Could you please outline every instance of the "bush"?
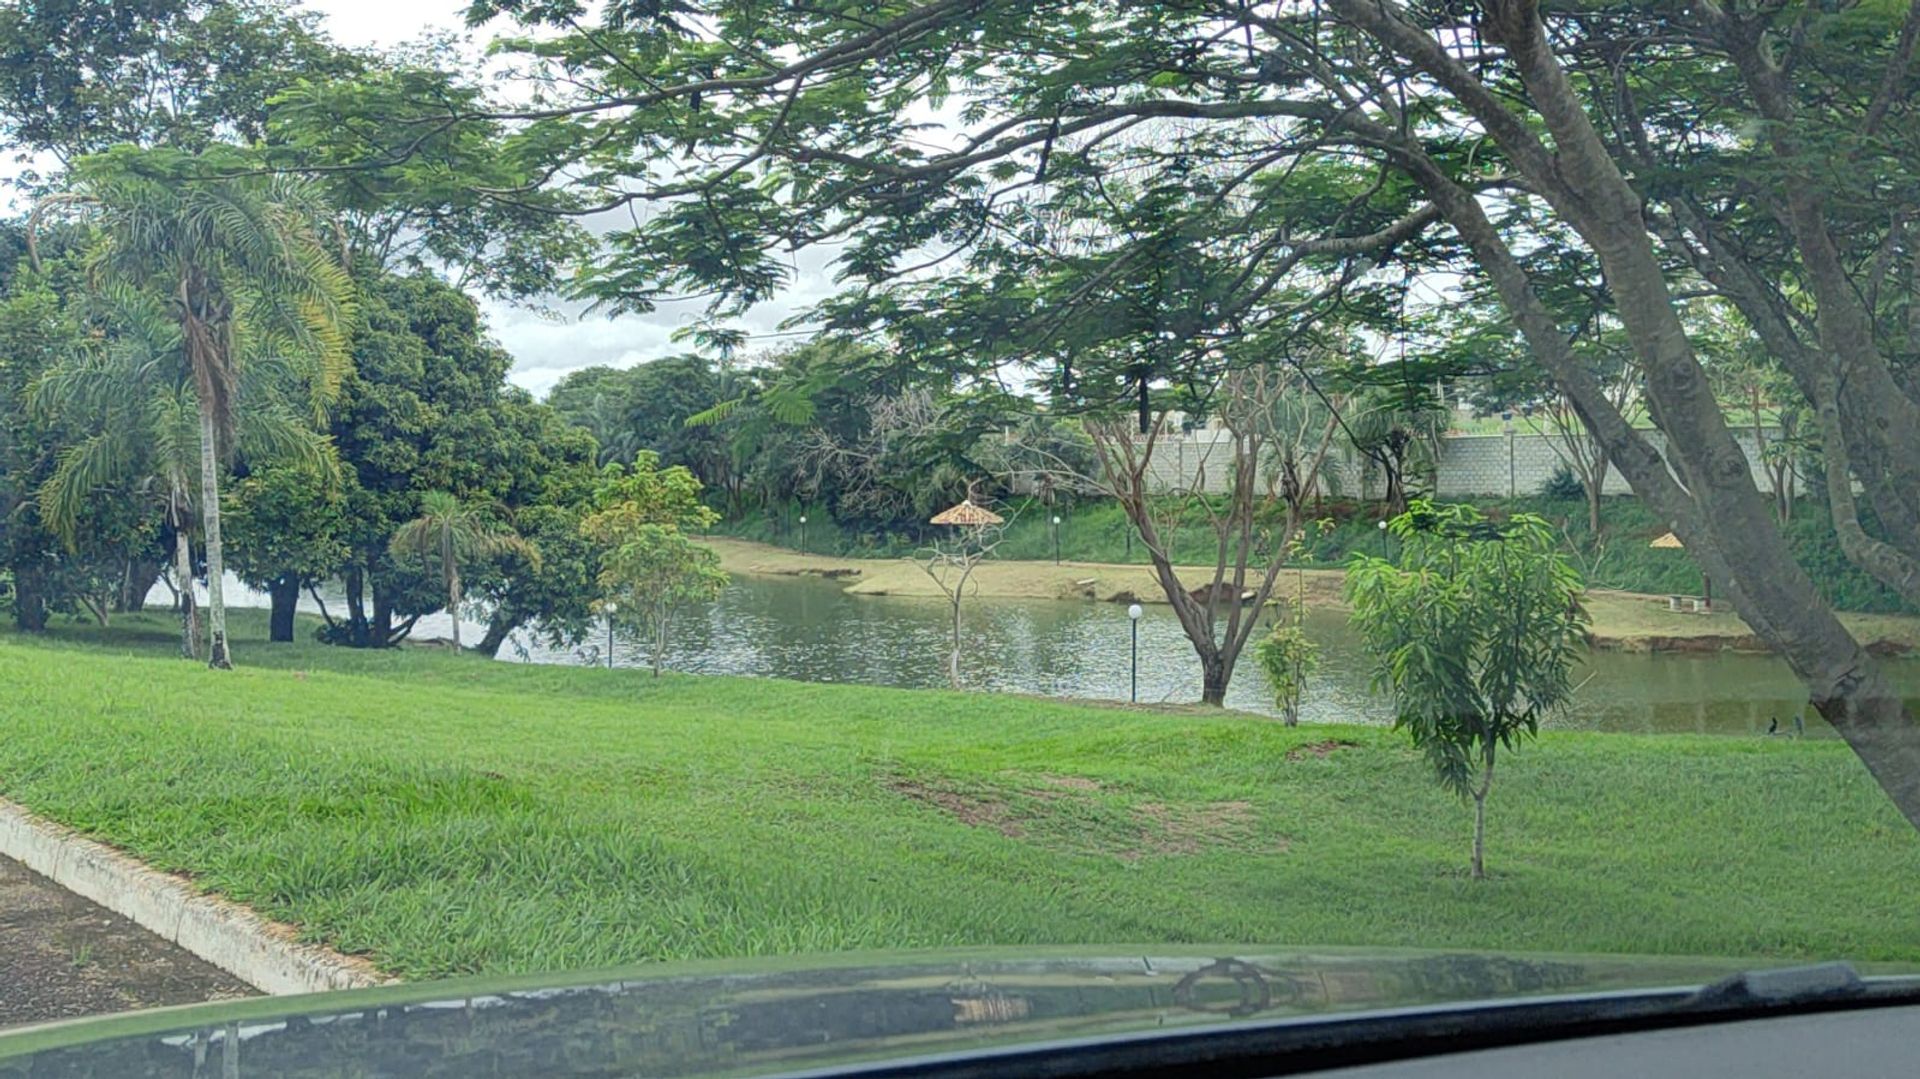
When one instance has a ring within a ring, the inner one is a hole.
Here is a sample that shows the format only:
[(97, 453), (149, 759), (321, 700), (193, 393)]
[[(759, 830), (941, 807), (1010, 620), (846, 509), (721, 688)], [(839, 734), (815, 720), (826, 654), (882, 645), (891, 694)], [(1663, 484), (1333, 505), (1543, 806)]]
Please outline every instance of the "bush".
[(1255, 645), (1255, 658), (1273, 690), (1275, 701), (1287, 726), (1297, 726), (1302, 694), (1308, 679), (1318, 665), (1318, 645), (1308, 637), (1298, 624), (1278, 626), (1270, 635)]
[(1575, 476), (1567, 465), (1561, 464), (1542, 485), (1538, 494), (1544, 499), (1558, 502), (1583, 500), (1585, 496), (1585, 488), (1579, 478)]

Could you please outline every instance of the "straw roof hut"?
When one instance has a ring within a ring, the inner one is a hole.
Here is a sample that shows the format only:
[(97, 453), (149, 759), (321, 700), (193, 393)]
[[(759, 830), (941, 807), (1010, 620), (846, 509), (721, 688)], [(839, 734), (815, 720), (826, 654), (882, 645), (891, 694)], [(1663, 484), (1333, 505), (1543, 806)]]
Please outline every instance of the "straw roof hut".
[(974, 503), (969, 499), (934, 516), (929, 523), (936, 525), (948, 525), (972, 527), (982, 527), (1004, 523), (1004, 518)]

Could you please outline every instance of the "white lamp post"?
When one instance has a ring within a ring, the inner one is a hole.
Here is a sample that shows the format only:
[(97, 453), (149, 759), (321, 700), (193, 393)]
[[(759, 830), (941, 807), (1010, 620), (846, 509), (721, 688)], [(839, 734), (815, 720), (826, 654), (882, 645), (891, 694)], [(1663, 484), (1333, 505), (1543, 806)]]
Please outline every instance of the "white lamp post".
[(1381, 535), (1382, 549), (1382, 558), (1386, 559), (1388, 554), (1387, 541), (1387, 523), (1384, 519), (1378, 522), (1377, 527)]
[(1056, 566), (1060, 564), (1061, 559), (1060, 550), (1060, 526), (1063, 518), (1056, 514), (1051, 519), (1053, 534), (1053, 543)]
[(1138, 624), (1144, 612), (1140, 603), (1130, 604), (1127, 612), (1131, 626), (1131, 664), (1130, 687), (1130, 703), (1137, 703), (1138, 633)]
[(806, 530), (807, 518), (805, 514), (801, 514), (798, 518), (798, 522), (800, 527), (800, 549), (802, 553), (806, 553)]

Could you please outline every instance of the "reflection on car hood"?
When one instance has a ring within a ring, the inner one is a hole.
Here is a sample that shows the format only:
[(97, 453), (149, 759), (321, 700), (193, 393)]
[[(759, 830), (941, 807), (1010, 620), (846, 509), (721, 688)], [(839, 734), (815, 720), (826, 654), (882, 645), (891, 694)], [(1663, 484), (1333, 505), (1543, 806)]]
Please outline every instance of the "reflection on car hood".
[(1691, 959), (1272, 949), (1039, 949), (837, 956), (718, 964), (656, 965), (590, 975), (472, 979), (181, 1008), (33, 1028), (0, 1036), (0, 1079), (78, 1076), (317, 1076), (749, 1075), (1057, 1039), (1185, 1028), (1244, 1019), (1343, 1013), (1465, 1001), (1706, 983), (1752, 963)]

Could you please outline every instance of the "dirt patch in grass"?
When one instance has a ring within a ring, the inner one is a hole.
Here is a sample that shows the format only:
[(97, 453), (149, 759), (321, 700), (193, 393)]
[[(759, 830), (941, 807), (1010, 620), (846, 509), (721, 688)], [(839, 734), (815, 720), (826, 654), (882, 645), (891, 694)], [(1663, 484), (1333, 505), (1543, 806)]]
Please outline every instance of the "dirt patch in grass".
[(1358, 743), (1343, 739), (1327, 739), (1322, 741), (1296, 746), (1286, 752), (1285, 759), (1296, 762), (1310, 758), (1325, 759), (1340, 750), (1354, 747)]
[(1104, 788), (1099, 781), (1086, 777), (1043, 773), (1035, 777), (1044, 786), (1080, 791), (1098, 791)]
[[(1130, 861), (1149, 854), (1168, 855), (1191, 855), (1218, 848), (1247, 848), (1255, 838), (1254, 816), (1251, 804), (1243, 801), (1225, 801), (1185, 805), (1148, 802), (1135, 806), (1133, 812), (1139, 825), (1137, 846), (1121, 854)], [(1277, 849), (1284, 849), (1287, 841), (1281, 836)]]
[(901, 795), (936, 807), (968, 826), (991, 828), (1010, 838), (1021, 838), (1026, 830), (1008, 803), (997, 798), (935, 787), (917, 781), (901, 779), (888, 783), (889, 788)]
[(1285, 851), (1288, 840), (1278, 836), (1273, 843), (1261, 845), (1252, 805), (1242, 800), (1198, 803), (1130, 802), (1089, 777), (1043, 773), (1038, 775), (1007, 773), (1010, 785), (1000, 790), (963, 789), (934, 780), (895, 778), (885, 784), (894, 793), (931, 806), (960, 823), (1064, 853), (1100, 854), (1131, 862), (1154, 856), (1184, 856), (1222, 849), (1268, 852)]

